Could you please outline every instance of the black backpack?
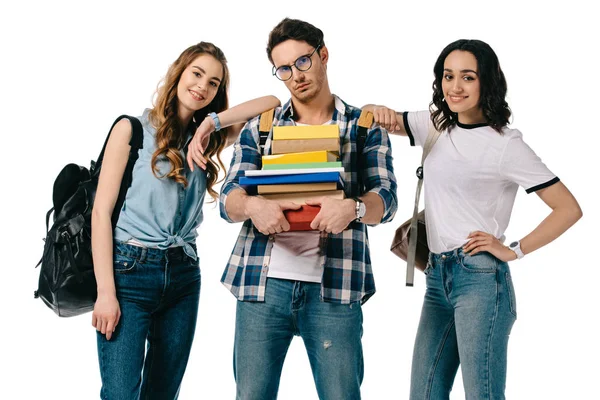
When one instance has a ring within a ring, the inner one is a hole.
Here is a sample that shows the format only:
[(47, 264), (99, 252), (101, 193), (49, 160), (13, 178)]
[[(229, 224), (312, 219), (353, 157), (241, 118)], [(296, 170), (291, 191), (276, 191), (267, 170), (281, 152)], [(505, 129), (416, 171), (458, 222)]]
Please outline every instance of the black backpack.
[[(46, 215), (46, 235), (43, 256), (37, 266), (41, 265), (38, 290), (34, 291), (34, 297), (39, 298), (60, 317), (76, 316), (92, 310), (97, 296), (97, 291), (92, 259), (91, 238), (91, 217), (97, 185), (105, 149), (112, 130), (116, 123), (125, 117), (130, 120), (132, 127), (131, 150), (122, 181), (118, 198), (112, 216), (112, 226), (115, 227), (128, 189), (131, 184), (133, 167), (138, 157), (138, 152), (143, 146), (143, 129), (140, 121), (134, 117), (122, 115), (114, 123), (107, 137), (102, 150), (96, 162), (92, 161), (90, 169), (74, 164), (67, 164), (57, 176), (53, 188), (53, 206)], [(54, 221), (49, 230), (48, 226), (51, 213), (54, 212)]]

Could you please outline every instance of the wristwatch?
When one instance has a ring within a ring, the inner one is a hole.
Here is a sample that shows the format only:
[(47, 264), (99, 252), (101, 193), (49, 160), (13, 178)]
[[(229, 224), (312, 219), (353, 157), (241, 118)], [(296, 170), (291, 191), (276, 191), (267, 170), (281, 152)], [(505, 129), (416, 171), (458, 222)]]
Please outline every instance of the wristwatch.
[(515, 241), (511, 243), (510, 243), (508, 247), (516, 254), (518, 259), (520, 259), (524, 257), (525, 256), (521, 249), (520, 245), (520, 241)]
[(207, 115), (207, 116), (213, 119), (215, 126), (215, 132), (221, 130), (221, 126), (219, 117), (218, 116), (215, 112), (212, 112)]
[(366, 206), (363, 201), (356, 197), (352, 199), (356, 202), (356, 207), (355, 209), (356, 213), (356, 217), (355, 221), (357, 222), (361, 222), (361, 220), (364, 216), (366, 213)]

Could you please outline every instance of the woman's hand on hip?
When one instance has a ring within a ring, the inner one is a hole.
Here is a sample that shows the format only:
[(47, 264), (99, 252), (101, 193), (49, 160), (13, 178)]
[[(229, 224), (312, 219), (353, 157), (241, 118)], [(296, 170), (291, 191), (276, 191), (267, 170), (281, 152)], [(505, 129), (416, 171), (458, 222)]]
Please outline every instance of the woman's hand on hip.
[(469, 241), (463, 246), (463, 251), (471, 256), (481, 252), (487, 252), (493, 255), (500, 260), (505, 262), (514, 260), (517, 258), (516, 254), (506, 246), (501, 243), (494, 235), (480, 231), (471, 232), (468, 237)]

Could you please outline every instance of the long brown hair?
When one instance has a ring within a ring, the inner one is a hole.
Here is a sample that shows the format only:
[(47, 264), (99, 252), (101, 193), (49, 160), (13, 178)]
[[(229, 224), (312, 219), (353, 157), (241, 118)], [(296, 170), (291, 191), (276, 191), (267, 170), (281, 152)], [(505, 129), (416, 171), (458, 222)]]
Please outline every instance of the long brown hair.
[[(151, 163), (154, 175), (158, 178), (168, 178), (186, 186), (188, 182), (182, 173), (184, 166), (184, 161), (180, 149), (184, 146), (186, 138), (186, 127), (182, 126), (178, 117), (178, 106), (177, 89), (182, 73), (200, 54), (207, 54), (212, 56), (223, 65), (223, 76), (216, 95), (210, 104), (194, 113), (193, 120), (195, 124), (192, 128), (199, 125), (210, 112), (218, 113), (228, 108), (228, 98), (229, 72), (226, 59), (222, 51), (212, 43), (201, 42), (186, 49), (170, 67), (162, 83), (158, 87), (154, 107), (150, 112), (150, 121), (156, 129), (156, 149), (153, 154)], [(204, 155), (207, 160), (206, 171), (207, 191), (215, 201), (219, 194), (212, 188), (217, 182), (220, 169), (226, 170), (220, 155), (225, 146), (228, 128), (224, 128), (216, 134), (211, 134)], [(158, 161), (163, 157), (167, 158), (171, 165), (171, 169), (169, 173), (159, 177)], [(216, 156), (217, 163), (212, 157)]]

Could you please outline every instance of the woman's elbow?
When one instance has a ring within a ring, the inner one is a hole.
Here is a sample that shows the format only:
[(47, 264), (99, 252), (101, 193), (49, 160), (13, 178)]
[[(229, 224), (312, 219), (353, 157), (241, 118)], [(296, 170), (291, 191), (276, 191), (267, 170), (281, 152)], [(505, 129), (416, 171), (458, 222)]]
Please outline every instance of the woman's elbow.
[(100, 222), (108, 220), (109, 221), (111, 220), (111, 216), (109, 212), (103, 209), (97, 207), (93, 207), (91, 215), (91, 220), (92, 228), (92, 230), (95, 224), (97, 227)]
[(582, 218), (583, 214), (582, 210), (579, 204), (575, 200), (575, 204), (571, 208), (571, 214), (573, 218), (575, 224), (578, 220)]
[(276, 96), (270, 95), (269, 94), (268, 99), (269, 103), (272, 104), (272, 108), (275, 108), (281, 106), (281, 104), (280, 100)]
[(571, 201), (567, 204), (563, 206), (563, 212), (567, 220), (569, 220), (571, 225), (575, 224), (578, 220), (582, 218), (583, 214), (582, 210), (579, 204), (574, 197)]

